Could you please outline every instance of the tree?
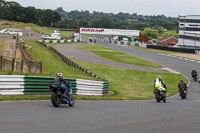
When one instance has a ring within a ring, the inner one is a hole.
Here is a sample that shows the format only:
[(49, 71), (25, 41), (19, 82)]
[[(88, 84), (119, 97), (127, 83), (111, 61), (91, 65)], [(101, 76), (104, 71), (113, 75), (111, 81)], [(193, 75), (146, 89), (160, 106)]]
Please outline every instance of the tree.
[(178, 38), (179, 38), (179, 34), (177, 34), (175, 30), (171, 30), (164, 32), (164, 33), (162, 37), (163, 37), (163, 38), (168, 36), (172, 36)]
[(79, 27), (90, 27), (88, 21), (86, 20), (81, 20), (79, 24)]
[(145, 28), (143, 32), (142, 30), (141, 32), (143, 35), (151, 40), (153, 39), (157, 39), (158, 37), (158, 30), (149, 28)]
[(99, 20), (99, 28), (114, 28), (114, 24), (112, 20), (110, 19), (112, 18), (104, 17), (103, 18)]

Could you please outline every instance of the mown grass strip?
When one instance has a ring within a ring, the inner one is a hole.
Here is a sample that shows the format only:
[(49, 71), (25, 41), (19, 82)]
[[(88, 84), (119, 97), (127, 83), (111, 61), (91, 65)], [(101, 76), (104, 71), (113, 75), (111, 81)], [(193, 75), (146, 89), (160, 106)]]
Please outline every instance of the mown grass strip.
[(103, 57), (112, 61), (126, 64), (141, 66), (146, 67), (154, 67), (156, 68), (163, 67), (158, 64), (156, 64), (152, 62), (148, 61), (144, 59), (139, 58), (135, 56), (134, 56), (124, 53), (117, 51), (107, 48), (97, 45), (90, 45), (86, 46), (80, 47), (80, 49), (88, 50), (89, 51)]

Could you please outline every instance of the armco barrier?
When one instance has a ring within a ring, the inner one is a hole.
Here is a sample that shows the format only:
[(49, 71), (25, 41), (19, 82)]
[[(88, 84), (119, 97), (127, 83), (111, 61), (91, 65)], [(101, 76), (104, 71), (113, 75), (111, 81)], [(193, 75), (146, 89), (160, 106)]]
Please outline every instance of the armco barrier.
[[(27, 95), (36, 94), (51, 94), (53, 93), (49, 90), (49, 86), (53, 84), (54, 82), (54, 77), (31, 76), (16, 75), (0, 75), (0, 95), (24, 95), (29, 94)], [(64, 78), (67, 82), (68, 80), (72, 87), (72, 92), (73, 94), (82, 95), (102, 95), (108, 92), (109, 88), (109, 82), (107, 81), (97, 81), (78, 79)]]

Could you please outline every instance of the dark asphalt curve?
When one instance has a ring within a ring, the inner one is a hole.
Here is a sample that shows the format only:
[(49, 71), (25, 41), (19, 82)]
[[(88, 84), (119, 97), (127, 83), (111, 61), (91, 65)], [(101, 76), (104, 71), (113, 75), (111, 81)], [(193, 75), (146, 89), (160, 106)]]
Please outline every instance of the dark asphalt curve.
[(200, 100), (187, 100), (183, 101), (178, 99), (176, 100), (168, 100), (167, 103), (157, 103), (153, 100), (143, 101), (76, 101), (76, 106), (74, 107), (63, 106), (59, 108), (55, 108), (51, 105), (50, 101), (33, 101), (29, 102), (25, 101), (17, 102), (4, 102), (0, 104), (0, 133), (55, 133), (57, 132), (62, 133), (66, 132), (67, 133), (162, 133), (199, 133), (200, 129), (199, 125), (200, 121)]
[[(167, 98), (167, 103), (158, 103), (154, 100), (134, 101), (76, 101), (75, 107), (62, 106), (59, 108), (54, 108), (50, 101), (31, 101), (9, 102), (0, 102), (0, 133), (53, 133), (57, 132), (60, 133), (64, 132), (71, 133), (200, 133), (200, 90), (198, 83), (192, 82), (190, 82), (188, 100), (182, 100), (177, 96)], [(97, 44), (121, 51), (133, 55), (147, 59), (169, 67), (182, 73), (190, 78), (190, 71), (194, 68), (200, 70), (199, 63), (162, 55), (146, 51), (98, 42)], [(177, 85), (173, 88), (177, 89)]]

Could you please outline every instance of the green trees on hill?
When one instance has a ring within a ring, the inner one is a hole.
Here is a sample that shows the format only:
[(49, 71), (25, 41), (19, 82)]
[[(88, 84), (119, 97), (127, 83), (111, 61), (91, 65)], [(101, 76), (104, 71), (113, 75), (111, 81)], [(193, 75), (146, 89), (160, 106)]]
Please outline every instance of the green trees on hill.
[(28, 23), (34, 23), (43, 26), (55, 26), (55, 23), (60, 20), (61, 20), (61, 18), (60, 14), (52, 10), (47, 9), (47, 10), (36, 9), (35, 7), (23, 7), (19, 4), (16, 2), (10, 1), (12, 2), (8, 2), (4, 0), (0, 0), (0, 19), (5, 19), (10, 20), (23, 22)]
[[(161, 35), (163, 31), (168, 30), (172, 30), (177, 31), (178, 29), (178, 18), (172, 17), (167, 17), (163, 15), (159, 15), (155, 16), (156, 15), (150, 16), (138, 15), (135, 13), (131, 14), (127, 13), (123, 13), (121, 12), (117, 14), (109, 13), (97, 12), (93, 11), (91, 14), (88, 10), (84, 11), (83, 10), (79, 11), (78, 10), (67, 12), (62, 9), (62, 7), (60, 7), (55, 10), (56, 11), (60, 14), (62, 18), (61, 21), (59, 21), (57, 26), (65, 28), (74, 28), (78, 29), (80, 27), (86, 27), (107, 28), (127, 29), (144, 30), (145, 28), (149, 28), (158, 30)], [(73, 25), (74, 22), (77, 25)]]

